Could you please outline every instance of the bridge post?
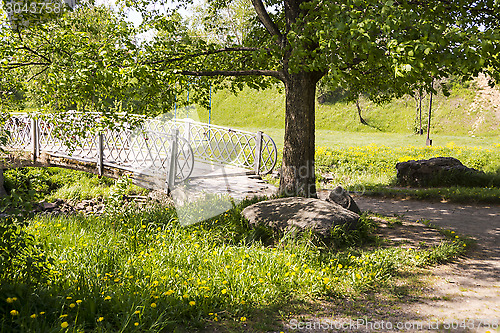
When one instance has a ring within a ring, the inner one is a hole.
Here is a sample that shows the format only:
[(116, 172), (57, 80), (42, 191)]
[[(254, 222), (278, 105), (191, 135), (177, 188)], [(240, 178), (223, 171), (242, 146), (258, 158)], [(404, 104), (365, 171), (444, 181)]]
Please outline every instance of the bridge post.
[(175, 184), (175, 179), (177, 171), (177, 158), (178, 142), (179, 130), (178, 128), (174, 128), (171, 132), (171, 143), (169, 161), (169, 168), (167, 180), (168, 182), (167, 187), (170, 191), (174, 188)]
[(39, 155), (40, 151), (40, 142), (38, 121), (36, 118), (32, 118), (31, 121), (31, 137), (32, 147), (33, 159), (33, 163), (35, 163)]
[(97, 161), (98, 175), (101, 176), (104, 174), (103, 154), (104, 141), (104, 137), (102, 133), (103, 132), (99, 132), (97, 136)]
[(191, 144), (191, 139), (190, 141), (191, 135), (191, 128), (192, 124), (190, 123), (194, 120), (188, 118), (186, 119), (185, 120), (184, 137), (188, 142), (189, 143)]
[(261, 153), (262, 147), (262, 143), (263, 133), (262, 131), (258, 131), (256, 137), (255, 157), (254, 164), (254, 169), (256, 174), (258, 175), (260, 171), (261, 162), (261, 158), (262, 152)]

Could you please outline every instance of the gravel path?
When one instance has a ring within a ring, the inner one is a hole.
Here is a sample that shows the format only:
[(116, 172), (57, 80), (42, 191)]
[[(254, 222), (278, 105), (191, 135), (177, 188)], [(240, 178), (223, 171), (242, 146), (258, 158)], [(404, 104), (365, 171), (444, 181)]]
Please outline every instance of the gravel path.
[(359, 196), (354, 198), (363, 211), (370, 211), (388, 216), (398, 215), (409, 221), (427, 220), (440, 227), (452, 230), (460, 234), (469, 236), (477, 241), (477, 247), (464, 258), (461, 258), (454, 263), (438, 267), (432, 271), (435, 278), (435, 282), (428, 294), (433, 297), (424, 297), (419, 301), (409, 305), (406, 310), (426, 318), (443, 322), (447, 320), (465, 320), (469, 322), (469, 328), (460, 328), (451, 331), (478, 332), (500, 332), (500, 328), (492, 329), (480, 324), (480, 319), (489, 322), (500, 322), (500, 205), (466, 205), (447, 203), (434, 203), (411, 200), (404, 200)]

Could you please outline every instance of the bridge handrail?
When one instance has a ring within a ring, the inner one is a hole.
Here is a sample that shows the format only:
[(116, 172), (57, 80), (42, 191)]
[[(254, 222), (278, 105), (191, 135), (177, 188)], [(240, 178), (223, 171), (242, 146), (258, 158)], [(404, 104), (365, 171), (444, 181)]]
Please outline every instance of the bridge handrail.
[(171, 119), (167, 122), (160, 119), (152, 119), (147, 121), (149, 130), (159, 130), (168, 131), (175, 126), (180, 129), (181, 135), (189, 141), (192, 147), (196, 159), (222, 165), (232, 165), (253, 170), (258, 174), (266, 174), (272, 172), (277, 162), (277, 151), (276, 144), (270, 136), (262, 132), (253, 132), (210, 124), (195, 121), (191, 119)]
[[(120, 146), (129, 141), (131, 133), (144, 133), (155, 138), (169, 135), (173, 130), (178, 129), (182, 142), (189, 144), (193, 157), (199, 160), (222, 165), (231, 165), (253, 170), (258, 174), (265, 174), (271, 172), (277, 163), (277, 150), (276, 145), (270, 136), (261, 132), (255, 133), (248, 131), (198, 122), (191, 119), (162, 119), (157, 118), (149, 119), (142, 115), (126, 115), (130, 121), (123, 123), (119, 131), (113, 128), (103, 130), (105, 146), (107, 142), (108, 153), (105, 157), (107, 163), (115, 164), (116, 160), (110, 160), (111, 157), (120, 160), (120, 155), (113, 155), (114, 150), (120, 151)], [(25, 127), (14, 133), (14, 138), (11, 142), (15, 148), (26, 149), (34, 144), (31, 141), (33, 126), (28, 124), (37, 118), (40, 136), (37, 149), (46, 148), (61, 150), (62, 142), (68, 142), (74, 138), (55, 138), (52, 130), (50, 115), (35, 115), (19, 114), (12, 117), (25, 123)], [(83, 155), (93, 160), (97, 158), (95, 149), (99, 144), (98, 137), (87, 137), (81, 139), (80, 145), (75, 145), (78, 154)], [(81, 119), (93, 122), (101, 122), (101, 115), (97, 113), (84, 113), (73, 111), (65, 112), (66, 117), (65, 121), (69, 121)], [(133, 124), (141, 124), (139, 129), (133, 129)], [(63, 153), (68, 154), (67, 146)], [(157, 142), (161, 146), (165, 145), (161, 142)], [(124, 139), (124, 133), (128, 133)], [(148, 140), (146, 135), (144, 142)], [(115, 144), (111, 148), (110, 144)]]
[(23, 114), (11, 115), (6, 125), (7, 129), (10, 133), (9, 148), (32, 151), (34, 160), (38, 158), (42, 150), (48, 152), (54, 156), (64, 157), (85, 162), (95, 162), (101, 175), (105, 166), (109, 166), (130, 171), (140, 171), (146, 174), (155, 174), (160, 173), (167, 176), (169, 188), (185, 180), (191, 175), (194, 165), (194, 156), (189, 142), (179, 135), (179, 131), (174, 129), (167, 133), (160, 133), (143, 129), (138, 130), (123, 128), (105, 128), (96, 134), (87, 132), (80, 136), (72, 136), (68, 138), (61, 138), (58, 132), (54, 130), (57, 125), (51, 119)]

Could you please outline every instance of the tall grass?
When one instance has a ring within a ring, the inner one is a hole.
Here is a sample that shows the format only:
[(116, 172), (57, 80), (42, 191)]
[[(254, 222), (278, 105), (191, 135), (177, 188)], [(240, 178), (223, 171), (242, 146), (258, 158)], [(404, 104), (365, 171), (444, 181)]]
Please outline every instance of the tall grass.
[[(291, 301), (322, 297), (344, 297), (386, 285), (400, 270), (427, 264), (426, 258), (432, 257), (432, 249), (377, 248), (349, 247), (338, 250), (321, 249), (306, 237), (298, 239), (278, 239), (270, 246), (248, 235), (252, 232), (239, 213), (246, 203), (203, 223), (187, 227), (179, 226), (174, 209), (154, 206), (142, 211), (132, 207), (118, 215), (98, 217), (73, 216), (52, 218), (38, 216), (27, 229), (54, 262), (48, 265), (49, 277), (46, 282), (33, 285), (2, 284), (0, 288), (0, 332), (25, 331), (122, 331), (170, 331), (177, 327), (200, 327), (212, 322), (227, 321), (244, 323), (248, 320), (258, 320), (257, 313), (286, 304)], [(464, 250), (456, 239), (456, 247), (447, 249), (451, 258)]]

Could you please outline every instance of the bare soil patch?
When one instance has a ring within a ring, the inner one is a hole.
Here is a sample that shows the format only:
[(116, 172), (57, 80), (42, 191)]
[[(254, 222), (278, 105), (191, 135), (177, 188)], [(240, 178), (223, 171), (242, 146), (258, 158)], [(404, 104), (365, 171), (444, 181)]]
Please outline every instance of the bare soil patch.
[[(418, 248), (437, 245), (444, 239), (443, 235), (435, 229), (425, 226), (421, 221), (426, 220), (441, 228), (452, 230), (461, 235), (467, 235), (476, 240), (477, 245), (463, 257), (451, 263), (428, 269), (417, 269), (398, 278), (394, 285), (387, 289), (377, 290), (352, 299), (330, 299), (315, 303), (308, 312), (300, 316), (295, 316), (283, 320), (284, 328), (283, 332), (476, 332), (500, 332), (500, 328), (488, 326), (500, 322), (500, 205), (464, 205), (441, 202), (435, 203), (411, 200), (376, 198), (358, 196), (354, 198), (361, 210), (380, 214), (389, 218), (376, 218), (380, 226), (378, 233), (386, 241), (388, 246), (396, 245), (405, 247)], [(297, 320), (306, 325), (302, 330), (293, 329)]]
[[(477, 244), (474, 249), (465, 256), (450, 264), (440, 266), (430, 270), (432, 284), (429, 289), (424, 289), (423, 295), (418, 297), (418, 301), (404, 305), (405, 313), (414, 313), (428, 320), (441, 321), (459, 321), (464, 320), (470, 323), (475, 322), (475, 327), (459, 328), (452, 331), (477, 332), (497, 331), (484, 326), (479, 328), (480, 320), (491, 323), (500, 321), (500, 205), (465, 205), (442, 202), (433, 203), (420, 201), (373, 198), (360, 196), (355, 199), (362, 210), (368, 210), (389, 216), (396, 215), (402, 218), (410, 226), (420, 220), (428, 220), (433, 224), (442, 228), (453, 230), (460, 234), (469, 236), (476, 240)], [(412, 227), (403, 232), (405, 237), (417, 242), (430, 231), (419, 231), (418, 227)]]

